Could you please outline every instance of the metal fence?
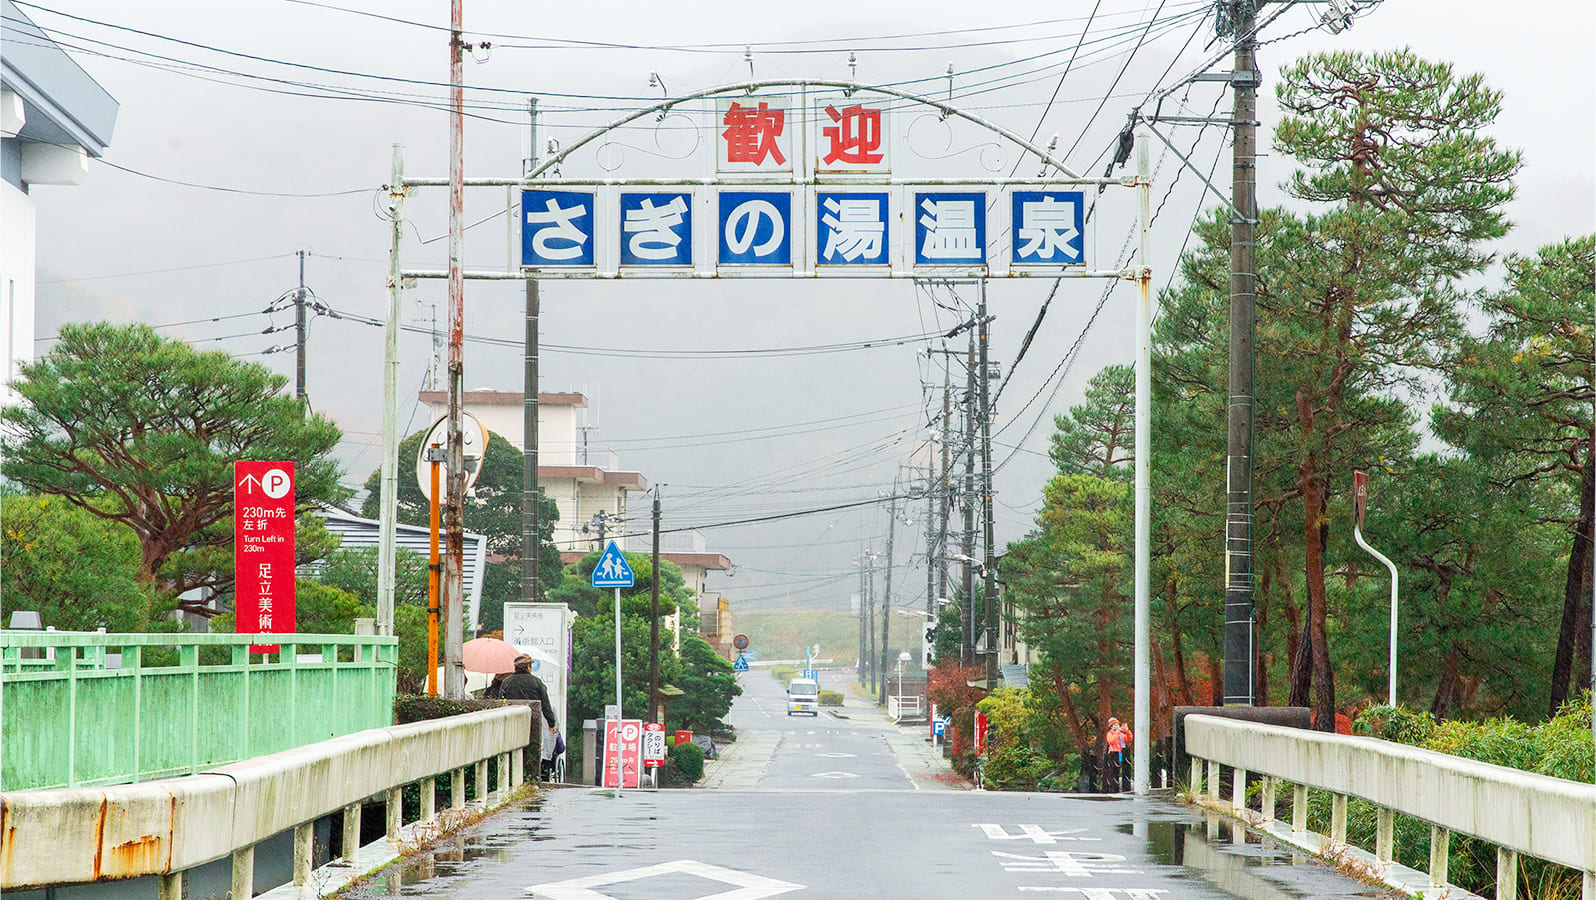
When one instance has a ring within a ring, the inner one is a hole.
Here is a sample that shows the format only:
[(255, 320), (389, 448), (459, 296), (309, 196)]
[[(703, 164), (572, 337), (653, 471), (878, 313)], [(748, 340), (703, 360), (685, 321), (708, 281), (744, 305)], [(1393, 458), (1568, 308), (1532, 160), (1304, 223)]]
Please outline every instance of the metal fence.
[(0, 631), (0, 791), (118, 784), (194, 773), (215, 766), (391, 724), (397, 655), (397, 638), (347, 635), (282, 635), (278, 653), (250, 654), (249, 649), (261, 636), (216, 634), (111, 634)]

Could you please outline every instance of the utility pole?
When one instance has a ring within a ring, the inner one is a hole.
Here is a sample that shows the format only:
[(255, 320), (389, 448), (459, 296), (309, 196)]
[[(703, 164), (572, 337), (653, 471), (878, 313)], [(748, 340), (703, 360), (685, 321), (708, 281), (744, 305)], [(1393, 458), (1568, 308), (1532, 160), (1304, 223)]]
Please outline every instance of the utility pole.
[[(926, 602), (927, 624), (934, 627), (937, 623), (936, 586), (937, 553), (936, 534), (932, 526), (935, 521), (936, 497), (934, 490), (936, 472), (934, 463), (928, 460), (924, 493), (927, 506), (925, 516), (926, 558)], [(929, 668), (926, 663), (922, 658), (922, 667)]]
[(871, 553), (871, 566), (867, 571), (867, 612), (866, 616), (869, 645), (869, 680), (868, 684), (870, 692), (875, 693), (878, 678), (877, 653), (877, 633), (874, 616), (876, 607), (875, 596), (875, 554)]
[(884, 588), (881, 606), (881, 644), (879, 654), (875, 657), (879, 662), (877, 671), (883, 674), (879, 681), (878, 703), (885, 706), (887, 686), (884, 674), (888, 666), (887, 660), (890, 644), (890, 618), (892, 605), (891, 594), (892, 578), (894, 562), (894, 547), (895, 527), (897, 516), (897, 497), (898, 483), (895, 477), (889, 507), (889, 524), (886, 548), (886, 564), (884, 578)]
[(1231, 26), (1235, 37), (1233, 72), (1233, 158), (1227, 443), (1227, 491), (1225, 569), (1225, 618), (1223, 644), (1223, 705), (1253, 705), (1254, 699), (1252, 672), (1254, 600), (1253, 596), (1252, 507), (1254, 380), (1254, 317), (1256, 294), (1256, 91), (1261, 79), (1255, 55), (1255, 0), (1221, 0), (1232, 6)]
[(948, 546), (947, 539), (951, 502), (950, 462), (951, 412), (951, 389), (950, 374), (951, 366), (945, 357), (942, 413), (941, 458), (937, 481), (939, 524), (937, 533), (939, 538), (937, 597), (948, 597), (947, 570), (944, 561)]
[(859, 633), (858, 637), (857, 672), (858, 681), (862, 686), (865, 682), (866, 664), (866, 613), (865, 609), (867, 553), (862, 544), (856, 563), (859, 569), (859, 591), (856, 596)]
[(465, 489), (463, 434), (463, 172), (463, 0), (451, 0), (451, 30), (449, 46), (451, 95), (448, 272), (449, 324), (448, 404), (449, 419), (447, 433), (448, 474), (447, 501), (444, 518), (447, 552), (445, 587), (445, 696), (452, 700), (464, 698), (464, 674), (461, 651), (463, 607), (463, 504)]
[(305, 284), (305, 259), (308, 252), (300, 249), (297, 253), (299, 260), (299, 282), (295, 297), (296, 319), (296, 345), (297, 349), (296, 370), (296, 397), (301, 402), (302, 411), (308, 412), (308, 401), (306, 383), (307, 326), (306, 307), (307, 294)]
[(991, 445), (991, 423), (989, 361), (989, 318), (987, 314), (986, 280), (983, 276), (979, 283), (979, 296), (977, 336), (979, 347), (981, 450), (983, 462), (982, 490), (983, 532), (984, 541), (983, 560), (983, 585), (987, 654), (986, 676), (989, 688), (995, 687), (998, 676), (998, 652), (996, 568), (994, 553), (994, 524)]
[[(539, 404), (539, 330), (540, 300), (538, 279), (528, 273), (525, 279), (525, 332), (523, 406), (523, 473), (521, 570), (522, 582), (520, 595), (523, 602), (536, 602), (540, 596), (540, 528), (538, 496), (539, 438), (538, 422)], [(537, 99), (532, 97), (529, 102), (531, 144), (527, 163), (528, 173), (535, 168), (537, 159)]]
[(389, 268), (387, 283), (389, 305), (386, 323), (383, 377), (382, 439), (377, 609), (377, 634), (394, 635), (394, 588), (395, 582), (398, 445), (397, 430), (397, 387), (400, 362), (398, 353), (402, 291), (400, 254), (403, 231), (403, 207), (405, 188), (403, 183), (404, 145), (393, 144), (391, 182), (389, 186), (391, 226)]
[(659, 641), (660, 539), (661, 512), (660, 485), (655, 484), (652, 511), (651, 590), (650, 663), (648, 721), (657, 721), (659, 705)]
[(978, 617), (975, 610), (973, 557), (975, 521), (974, 493), (976, 437), (976, 334), (973, 328), (970, 332), (966, 363), (967, 385), (964, 399), (965, 453), (965, 471), (960, 491), (964, 530), (962, 549), (962, 579), (963, 601), (960, 612), (965, 644), (961, 657), (961, 665), (969, 666), (977, 660)]

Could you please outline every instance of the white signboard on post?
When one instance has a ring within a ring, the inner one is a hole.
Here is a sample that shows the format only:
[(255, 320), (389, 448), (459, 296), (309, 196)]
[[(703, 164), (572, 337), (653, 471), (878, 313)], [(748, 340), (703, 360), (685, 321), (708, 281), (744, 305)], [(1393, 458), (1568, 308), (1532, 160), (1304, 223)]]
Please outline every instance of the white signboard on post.
[(568, 728), (566, 716), (570, 661), (570, 626), (575, 617), (565, 603), (532, 603), (506, 602), (504, 606), (504, 640), (532, 656), (532, 671), (547, 687), (557, 722), (562, 731)]

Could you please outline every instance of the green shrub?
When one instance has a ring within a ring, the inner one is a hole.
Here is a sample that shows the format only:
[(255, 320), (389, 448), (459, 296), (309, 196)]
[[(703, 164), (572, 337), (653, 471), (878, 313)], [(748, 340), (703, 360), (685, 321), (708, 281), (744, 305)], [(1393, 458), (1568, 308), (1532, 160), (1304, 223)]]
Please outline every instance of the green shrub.
[(1435, 730), (1437, 721), (1428, 713), (1400, 707), (1382, 706), (1371, 707), (1358, 716), (1353, 723), (1353, 733), (1416, 746), (1424, 744)]
[[(1567, 703), (1554, 718), (1535, 726), (1505, 717), (1481, 722), (1435, 721), (1426, 713), (1377, 706), (1360, 715), (1353, 726), (1356, 733), (1405, 743), (1474, 760), (1589, 784), (1596, 774), (1596, 746), (1592, 742), (1589, 700)], [(1454, 835), (1450, 848), (1449, 881), (1474, 893), (1489, 889), (1495, 881), (1495, 846), (1463, 835)], [(1537, 897), (1577, 896), (1580, 873), (1543, 861), (1524, 857), (1520, 862), (1520, 890)], [(1400, 863), (1422, 869), (1428, 864), (1429, 825), (1399, 814), (1395, 821), (1395, 858)], [(1375, 846), (1375, 805), (1355, 799), (1348, 799), (1348, 842), (1366, 848)], [(1328, 834), (1331, 815), (1331, 794), (1310, 788), (1309, 829)]]
[(841, 692), (823, 689), (819, 693), (819, 705), (827, 707), (839, 707), (843, 706), (844, 696)]
[(704, 771), (704, 750), (699, 744), (689, 741), (676, 744), (670, 748), (668, 755), (674, 771), (674, 775), (684, 783), (690, 785), (702, 778)]
[(1028, 791), (1037, 789), (1039, 781), (1055, 769), (1053, 763), (1025, 746), (1018, 746), (1010, 744), (1001, 747), (990, 753), (984, 771), (988, 786), (995, 789)]
[(771, 672), (773, 677), (780, 681), (785, 685), (798, 675), (798, 670), (790, 666), (782, 665), (771, 666)]

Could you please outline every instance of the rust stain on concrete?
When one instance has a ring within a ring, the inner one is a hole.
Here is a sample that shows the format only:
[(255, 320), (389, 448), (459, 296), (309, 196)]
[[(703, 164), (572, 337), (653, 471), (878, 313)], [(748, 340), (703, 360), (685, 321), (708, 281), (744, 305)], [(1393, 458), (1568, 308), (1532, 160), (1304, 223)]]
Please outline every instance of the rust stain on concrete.
[(146, 875), (163, 870), (167, 852), (167, 842), (161, 835), (147, 834), (136, 839), (105, 849), (105, 858), (97, 861), (97, 877), (114, 879)]
[(108, 799), (102, 798), (96, 820), (95, 835), (95, 852), (93, 862), (93, 875), (92, 880), (99, 880), (101, 873), (101, 849), (103, 845), (105, 822), (108, 810)]

